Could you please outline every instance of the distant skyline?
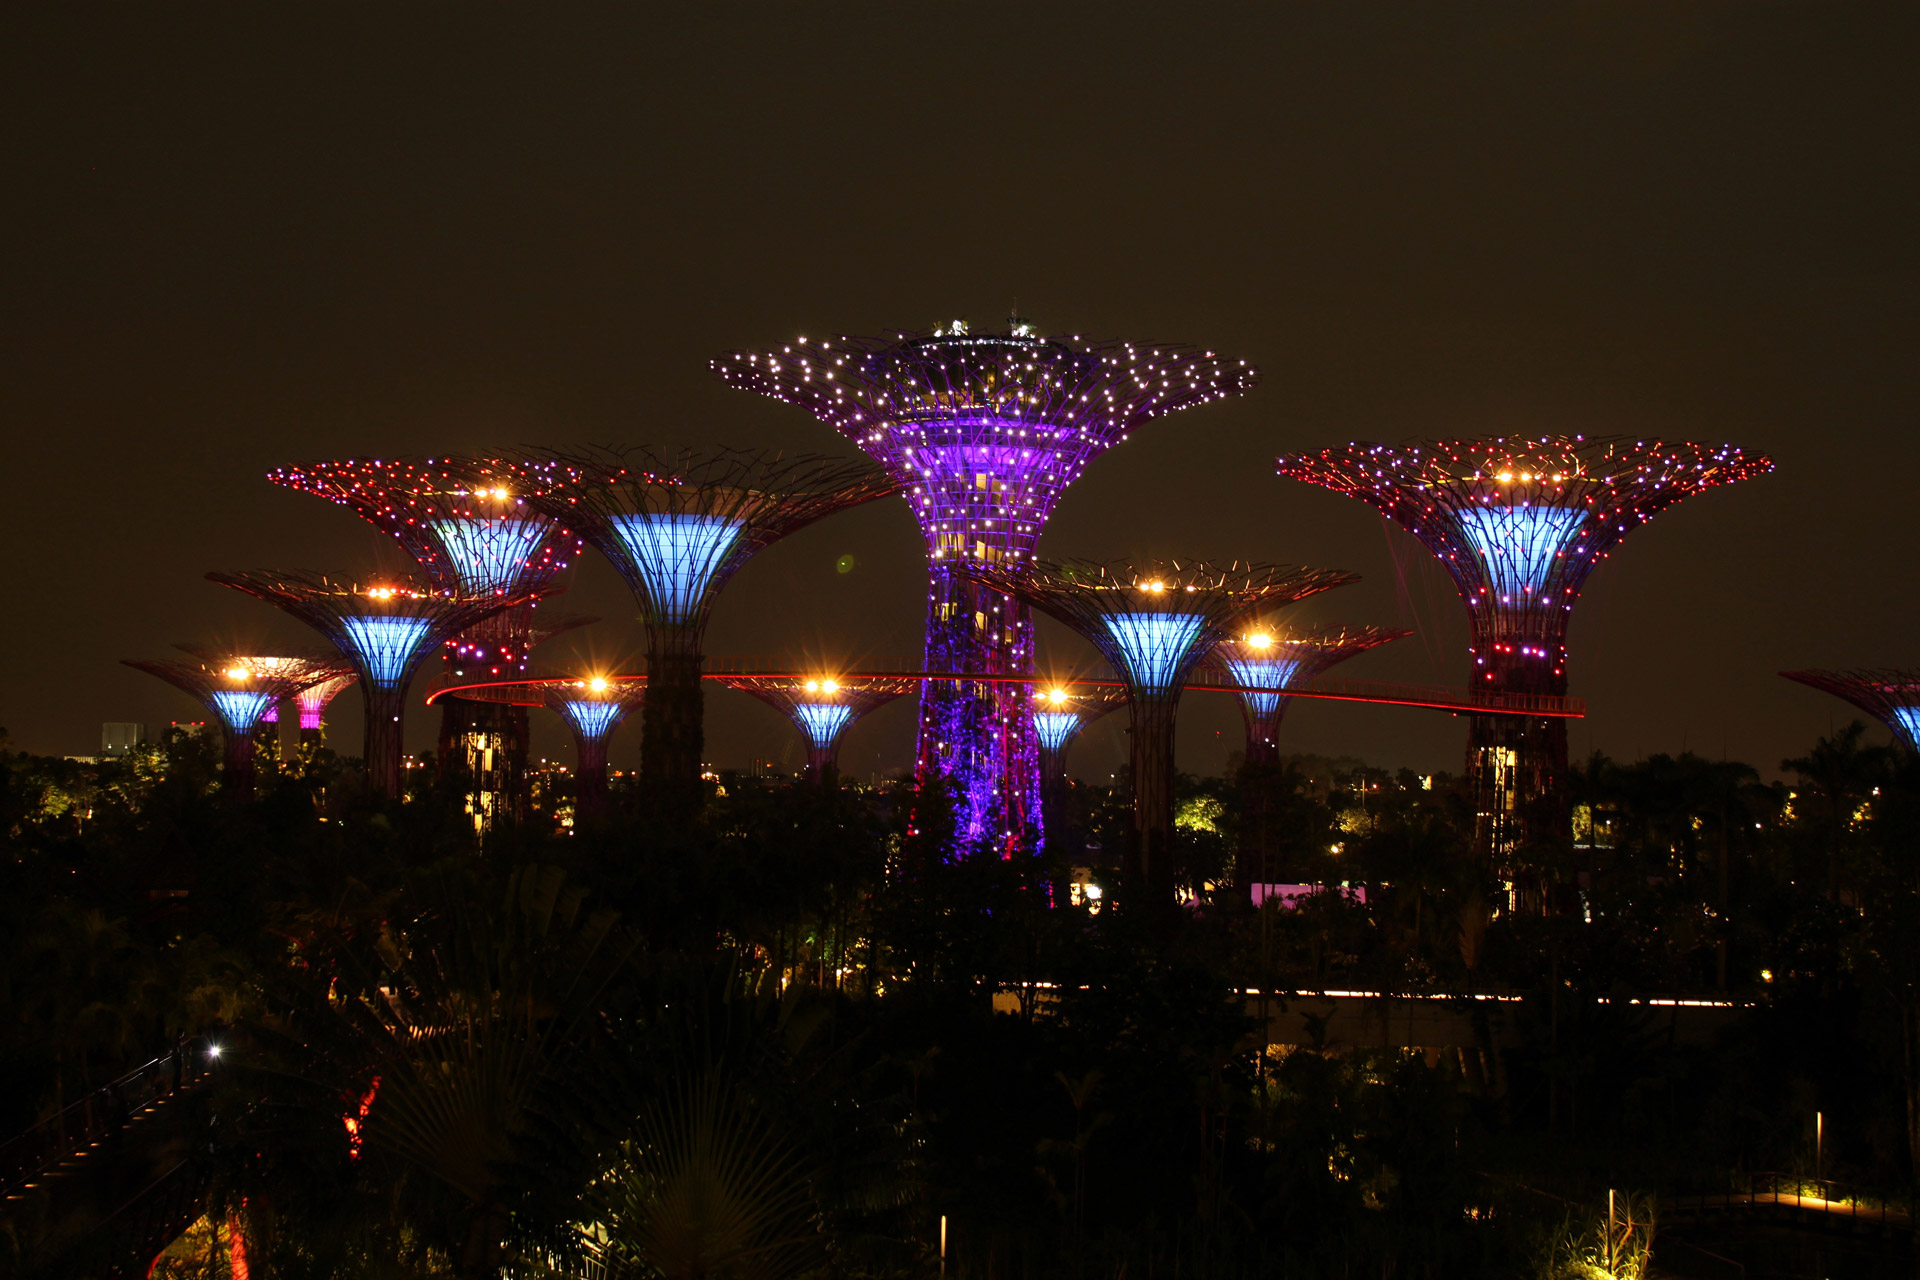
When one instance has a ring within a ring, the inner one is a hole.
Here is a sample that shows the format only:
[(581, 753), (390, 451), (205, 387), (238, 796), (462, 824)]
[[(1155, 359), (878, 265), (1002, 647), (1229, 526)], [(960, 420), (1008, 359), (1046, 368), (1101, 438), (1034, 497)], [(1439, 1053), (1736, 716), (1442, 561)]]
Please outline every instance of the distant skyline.
[[(1340, 676), (1464, 685), (1465, 614), (1427, 553), (1359, 503), (1273, 475), (1275, 455), (1350, 441), (1557, 431), (1728, 442), (1775, 457), (1775, 474), (1693, 498), (1636, 533), (1595, 573), (1572, 622), (1569, 680), (1591, 714), (1570, 728), (1571, 753), (1731, 755), (1767, 773), (1858, 713), (1775, 673), (1792, 668), (1920, 666), (1909, 493), (1920, 467), (1920, 308), (1917, 14), (1909, 5), (1515, 5), (650, 8), (579, 10), (28, 10), (7, 20), (8, 296), (0, 354), (12, 539), (3, 565), (13, 620), (0, 644), (0, 721), (16, 750), (92, 755), (103, 722), (204, 719), (196, 704), (118, 660), (165, 656), (179, 640), (311, 646), (318, 637), (201, 576), (211, 569), (308, 568), (347, 574), (396, 561), (393, 547), (347, 511), (267, 483), (268, 469), (295, 462), (607, 441), (854, 452), (803, 411), (729, 390), (706, 369), (712, 356), (818, 334), (925, 328), (959, 317), (993, 330), (1016, 308), (1046, 332), (1198, 344), (1260, 365), (1252, 394), (1161, 419), (1086, 468), (1041, 536), (1041, 556), (1241, 558), (1354, 570), (1364, 581), (1309, 601), (1303, 621), (1414, 627), (1419, 634), (1351, 661)], [(758, 556), (722, 593), (707, 643), (710, 654), (914, 655), (924, 614), (923, 548), (906, 504), (892, 500), (831, 518)], [(1279, 747), (1457, 773), (1466, 723), (1439, 712), (1300, 701), (1289, 712)], [(589, 551), (555, 607), (604, 619), (546, 649), (637, 668), (645, 640), (624, 585)], [(708, 754), (721, 765), (804, 753), (792, 725), (745, 694), (709, 688)], [(1218, 772), (1243, 737), (1232, 697), (1196, 694), (1182, 705), (1181, 767)], [(841, 767), (860, 776), (911, 764), (914, 706), (903, 698), (848, 731)], [(1106, 717), (1075, 745), (1073, 772), (1098, 777), (1123, 760), (1123, 717)], [(1091, 670), (1092, 650), (1043, 622), (1041, 667)], [(333, 741), (357, 752), (360, 710), (351, 696), (335, 704)], [(559, 720), (539, 712), (534, 753), (571, 759)], [(408, 745), (427, 748), (437, 719), (416, 691)], [(639, 730), (615, 738), (615, 768), (637, 761)]]

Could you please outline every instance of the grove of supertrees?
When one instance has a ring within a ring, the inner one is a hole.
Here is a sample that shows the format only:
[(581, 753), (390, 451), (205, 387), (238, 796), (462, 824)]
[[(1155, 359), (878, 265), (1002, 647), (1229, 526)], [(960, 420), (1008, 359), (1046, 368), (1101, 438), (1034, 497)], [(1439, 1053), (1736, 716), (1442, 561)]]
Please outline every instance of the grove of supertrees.
[[(526, 674), (534, 646), (579, 620), (543, 618), (538, 626), (530, 602), (552, 590), (555, 578), (577, 558), (581, 544), (526, 499), (536, 475), (521, 463), (500, 458), (401, 458), (390, 460), (354, 459), (306, 463), (272, 470), (270, 481), (344, 506), (393, 538), (416, 563), (432, 590), (473, 596), (513, 594), (528, 601), (480, 619), (448, 639), (446, 660), (450, 677), (484, 672), (495, 677)], [(529, 724), (524, 706), (455, 696), (443, 698), (437, 755), (442, 766), (458, 765), (469, 778), (469, 810), (483, 831), (497, 820), (524, 818)]]
[(507, 609), (533, 604), (533, 593), (439, 591), (407, 577), (389, 576), (362, 583), (298, 571), (209, 572), (208, 580), (245, 592), (299, 619), (326, 637), (353, 667), (361, 687), (365, 717), (363, 755), (368, 790), (395, 797), (403, 794), (403, 726), (408, 690), (422, 663), (443, 645), (484, 618)]
[(211, 647), (181, 646), (194, 654), (198, 661), (125, 659), (123, 663), (164, 680), (199, 700), (221, 724), (224, 740), (223, 792), (232, 800), (252, 797), (257, 779), (256, 732), (269, 711), (308, 688), (340, 678), (342, 665), (331, 658), (261, 656), (223, 653)]
[(1028, 604), (960, 570), (983, 565), (1017, 577), (1032, 566), (1038, 537), (1059, 498), (1089, 461), (1153, 418), (1251, 390), (1259, 375), (1248, 362), (1181, 345), (1116, 342), (1041, 336), (1030, 323), (1012, 317), (1005, 333), (974, 333), (961, 321), (930, 333), (800, 339), (777, 350), (729, 352), (711, 365), (727, 384), (807, 409), (889, 470), (919, 523), (930, 562), (924, 669), (981, 679), (928, 681), (923, 687), (916, 760), (917, 775), (942, 774), (957, 802), (960, 836), (971, 845), (1001, 850), (1036, 849), (1041, 841), (1041, 771), (1032, 713), (1033, 633)]
[(1278, 763), (1277, 735), (1291, 698), (1290, 692), (1340, 663), (1376, 647), (1413, 634), (1410, 630), (1368, 626), (1335, 626), (1297, 630), (1256, 622), (1242, 633), (1225, 639), (1208, 658), (1206, 666), (1236, 691), (1246, 730), (1244, 761), (1253, 767)]
[(640, 607), (648, 638), (641, 774), (668, 816), (689, 817), (700, 803), (700, 770), (704, 745), (702, 680), (705, 630), (720, 589), (753, 555), (780, 539), (824, 517), (895, 492), (895, 481), (869, 463), (816, 456), (720, 449), (669, 454), (640, 447), (549, 451), (530, 464), (541, 480), (531, 499), (551, 518), (601, 552), (625, 580)]
[(845, 731), (868, 713), (912, 691), (922, 682), (912, 677), (856, 676), (722, 676), (722, 684), (757, 698), (785, 714), (801, 732), (806, 744), (805, 778), (820, 786), (833, 786), (838, 780), (838, 751)]
[(1920, 752), (1920, 671), (1888, 669), (1863, 669), (1845, 670), (1805, 669), (1780, 673), (1783, 677), (1807, 685), (1845, 700), (1887, 725), (1907, 750)]
[(1173, 902), (1172, 845), (1175, 717), (1181, 694), (1193, 669), (1245, 618), (1359, 580), (1349, 572), (1264, 564), (1071, 562), (1029, 564), (1020, 570), (991, 564), (970, 564), (965, 571), (985, 584), (1020, 599), (1076, 631), (1106, 658), (1128, 690), (1129, 762), (1133, 795), (1133, 830), (1124, 870), (1126, 900), (1154, 913)]
[[(1629, 534), (1660, 511), (1703, 490), (1767, 473), (1773, 461), (1733, 446), (1612, 437), (1545, 435), (1381, 444), (1358, 442), (1312, 454), (1280, 455), (1277, 473), (1367, 502), (1424, 544), (1450, 573), (1469, 613), (1472, 693), (1508, 711), (1524, 711), (1533, 698), (1542, 709), (1567, 693), (1567, 631), (1571, 611), (1589, 574)], [(1571, 840), (1566, 795), (1567, 743), (1564, 719), (1553, 715), (1483, 714), (1472, 717), (1467, 758), (1480, 850), (1504, 866), (1512, 908), (1545, 910), (1544, 889), (1519, 865), (1530, 849), (1559, 846)]]

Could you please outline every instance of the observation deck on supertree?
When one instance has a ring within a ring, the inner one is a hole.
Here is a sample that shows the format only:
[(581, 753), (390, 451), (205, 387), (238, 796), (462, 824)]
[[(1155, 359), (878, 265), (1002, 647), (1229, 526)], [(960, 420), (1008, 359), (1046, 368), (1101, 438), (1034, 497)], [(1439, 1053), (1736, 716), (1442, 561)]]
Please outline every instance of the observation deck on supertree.
[(1309, 681), (1343, 661), (1384, 644), (1414, 634), (1409, 630), (1367, 626), (1348, 627), (1336, 626), (1297, 631), (1257, 621), (1243, 632), (1222, 642), (1204, 663), (1212, 675), (1236, 690), (1246, 728), (1245, 763), (1254, 767), (1278, 763), (1277, 733), (1291, 700), (1287, 691)]
[(804, 737), (807, 751), (806, 774), (809, 780), (821, 786), (834, 786), (838, 776), (838, 750), (845, 731), (866, 714), (914, 690), (920, 682), (910, 677), (866, 677), (854, 675), (806, 677), (762, 676), (720, 677), (722, 685), (751, 695), (787, 715)]
[(161, 660), (124, 660), (125, 664), (163, 679), (202, 702), (221, 724), (225, 741), (223, 789), (230, 798), (243, 799), (253, 796), (256, 778), (256, 731), (268, 711), (305, 689), (338, 677), (342, 665), (334, 658), (223, 655), (211, 648), (180, 646), (203, 657), (199, 661)]
[(702, 679), (704, 632), (720, 589), (758, 551), (819, 519), (895, 492), (894, 481), (865, 461), (728, 449), (667, 455), (650, 449), (597, 449), (545, 454), (534, 466), (542, 478), (537, 502), (548, 514), (598, 549), (624, 578), (638, 603), (648, 632), (647, 703), (643, 721), (642, 777), (659, 789), (668, 813), (685, 817), (698, 810), (703, 736)]
[(962, 321), (932, 333), (799, 340), (776, 351), (728, 353), (711, 366), (729, 385), (802, 407), (889, 469), (919, 522), (929, 557), (930, 580), (924, 663), (926, 670), (1010, 679), (927, 682), (923, 684), (916, 771), (921, 779), (938, 772), (952, 785), (962, 837), (1007, 854), (1041, 844), (1040, 763), (1032, 713), (1033, 637), (1029, 606), (955, 571), (978, 563), (1021, 572), (1034, 562), (1037, 539), (1060, 496), (1090, 461), (1153, 418), (1249, 391), (1259, 378), (1251, 364), (1187, 346), (1045, 338), (1016, 318), (1004, 334), (971, 334)]
[(1866, 669), (1842, 670), (1806, 669), (1779, 673), (1784, 677), (1809, 686), (1843, 699), (1886, 724), (1908, 750), (1920, 752), (1920, 670)]
[[(557, 527), (552, 517), (528, 503), (526, 494), (537, 478), (516, 461), (496, 458), (354, 459), (301, 464), (269, 471), (270, 481), (342, 505), (395, 539), (417, 563), (432, 591), (468, 595), (545, 593), (580, 552), (581, 543)], [(481, 831), (502, 815), (524, 816), (527, 799), (526, 757), (529, 738), (525, 707), (448, 697), (443, 702), (437, 755), (444, 766), (460, 761), (471, 781), (468, 807)], [(493, 675), (526, 674), (534, 646), (578, 621), (553, 620), (547, 627), (536, 626), (529, 606), (501, 610), (452, 638), (445, 659), (452, 678), (482, 670)]]
[(1348, 572), (1263, 564), (1152, 562), (1142, 565), (1072, 561), (1014, 567), (971, 563), (963, 571), (996, 589), (1023, 600), (1078, 632), (1106, 658), (1127, 688), (1130, 717), (1129, 757), (1134, 796), (1134, 835), (1124, 876), (1133, 901), (1154, 909), (1172, 905), (1171, 841), (1175, 714), (1188, 674), (1245, 618), (1359, 579)]
[[(1358, 442), (1312, 454), (1280, 455), (1277, 472), (1367, 502), (1423, 543), (1451, 574), (1469, 613), (1474, 691), (1555, 696), (1566, 694), (1567, 628), (1572, 608), (1589, 574), (1632, 531), (1666, 508), (1701, 491), (1767, 473), (1772, 460), (1730, 445), (1553, 435), (1381, 444)], [(1566, 730), (1562, 718), (1480, 714), (1472, 719), (1467, 767), (1476, 798), (1478, 843), (1485, 852), (1507, 861), (1529, 844), (1564, 845), (1571, 837), (1565, 798)], [(1543, 909), (1544, 899), (1524, 885), (1514, 891), (1511, 905)]]
[(343, 654), (358, 674), (365, 711), (364, 765), (369, 789), (390, 795), (401, 794), (405, 695), (422, 662), (448, 641), (482, 619), (503, 610), (534, 603), (529, 593), (437, 593), (421, 582), (387, 576), (364, 583), (335, 580), (319, 574), (291, 571), (209, 572), (209, 580), (247, 593), (296, 617), (319, 632)]

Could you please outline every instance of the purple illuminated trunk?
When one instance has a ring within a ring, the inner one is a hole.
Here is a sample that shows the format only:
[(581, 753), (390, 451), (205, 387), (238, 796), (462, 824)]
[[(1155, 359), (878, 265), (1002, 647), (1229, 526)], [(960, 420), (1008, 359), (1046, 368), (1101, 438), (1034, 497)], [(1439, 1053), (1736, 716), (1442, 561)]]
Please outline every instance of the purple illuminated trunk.
[(1038, 744), (1033, 725), (1029, 680), (1032, 674), (1032, 626), (1029, 608), (955, 574), (937, 561), (931, 569), (925, 662), (927, 671), (1015, 677), (1011, 680), (929, 680), (923, 685), (917, 767), (919, 778), (937, 773), (948, 779), (956, 805), (957, 833), (964, 846), (1006, 857), (1038, 851), (1041, 841), (1041, 787)]

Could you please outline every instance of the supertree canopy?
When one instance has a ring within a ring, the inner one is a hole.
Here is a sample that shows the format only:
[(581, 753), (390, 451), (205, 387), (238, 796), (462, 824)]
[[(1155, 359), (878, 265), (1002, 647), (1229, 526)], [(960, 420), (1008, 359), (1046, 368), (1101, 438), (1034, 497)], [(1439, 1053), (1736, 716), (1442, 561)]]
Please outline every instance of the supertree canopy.
[(1134, 837), (1125, 876), (1143, 903), (1171, 903), (1172, 879), (1168, 850), (1171, 842), (1175, 712), (1189, 672), (1244, 618), (1358, 579), (1345, 571), (1304, 569), (1292, 566), (1158, 562), (1141, 565), (1074, 561), (1056, 564), (1036, 563), (1021, 571), (998, 565), (968, 565), (965, 571), (998, 590), (1020, 598), (1078, 632), (1106, 658), (1127, 688), (1130, 713), (1130, 763), (1134, 794)]
[(253, 571), (209, 573), (209, 580), (248, 593), (296, 617), (324, 635), (346, 658), (358, 675), (366, 713), (364, 757), (369, 787), (394, 796), (401, 792), (405, 695), (421, 663), (449, 640), (482, 619), (500, 611), (533, 603), (532, 594), (436, 592), (425, 584), (402, 578), (384, 578), (367, 583), (333, 580), (317, 573)]
[(729, 353), (712, 366), (728, 384), (805, 408), (887, 467), (920, 523), (930, 561), (925, 669), (1000, 679), (929, 681), (923, 686), (917, 762), (919, 777), (944, 774), (960, 804), (959, 825), (965, 838), (1010, 852), (1039, 845), (1040, 766), (1028, 682), (1034, 671), (1031, 617), (1028, 606), (955, 570), (980, 563), (1020, 573), (1033, 563), (1038, 537), (1057, 500), (1089, 461), (1153, 418), (1251, 390), (1259, 375), (1247, 362), (1184, 346), (1041, 337), (1024, 321), (1012, 320), (1005, 334), (972, 334), (962, 322), (932, 333), (797, 341), (776, 351)]
[[(516, 461), (496, 458), (387, 459), (311, 462), (270, 471), (270, 481), (341, 504), (395, 539), (418, 564), (432, 591), (470, 596), (543, 593), (579, 554), (581, 544), (527, 499), (539, 476)], [(454, 696), (443, 700), (437, 757), (444, 767), (463, 767), (468, 780), (468, 810), (482, 831), (498, 816), (523, 816), (527, 801), (526, 761), (528, 734), (525, 708)], [(569, 623), (537, 627), (529, 607), (498, 611), (453, 639), (445, 655), (451, 678), (482, 670), (493, 676), (527, 673), (534, 646)]]
[[(306, 669), (317, 663), (329, 669), (329, 674), (296, 690), (290, 697), (298, 711), (302, 747), (319, 744), (324, 708), (337, 694), (353, 684), (357, 676), (332, 653), (302, 654), (285, 657), (240, 654), (225, 646), (201, 644), (176, 644), (176, 648), (211, 666), (227, 669), (240, 665), (260, 675), (276, 677)], [(278, 724), (280, 704), (277, 700), (260, 718), (260, 724)]]
[(720, 588), (758, 551), (816, 520), (894, 492), (895, 484), (884, 472), (863, 461), (730, 450), (666, 454), (646, 449), (598, 449), (549, 454), (535, 465), (543, 479), (538, 503), (566, 528), (590, 542), (621, 572), (639, 604), (648, 633), (647, 702), (643, 724), (642, 776), (666, 789), (669, 808), (688, 813), (697, 805), (703, 734), (702, 664), (704, 631)]
[(253, 795), (256, 774), (255, 733), (268, 711), (307, 688), (336, 678), (343, 672), (339, 660), (329, 657), (270, 657), (222, 653), (213, 647), (179, 646), (196, 655), (198, 661), (160, 660), (125, 660), (125, 664), (161, 678), (199, 700), (215, 715), (222, 727), (225, 741), (224, 789), (236, 799)]
[(1328, 627), (1297, 630), (1258, 621), (1220, 643), (1206, 663), (1237, 692), (1246, 727), (1245, 761), (1250, 765), (1266, 765), (1278, 762), (1277, 734), (1291, 697), (1287, 691), (1309, 681), (1339, 663), (1378, 646), (1413, 634), (1410, 630), (1375, 627)]
[(354, 671), (346, 671), (299, 692), (294, 699), (298, 712), (301, 747), (318, 747), (323, 741), (324, 716), (326, 708), (334, 698), (354, 684), (358, 677)]
[[(1489, 694), (1562, 697), (1566, 692), (1566, 633), (1571, 609), (1588, 575), (1627, 534), (1667, 507), (1702, 490), (1770, 472), (1772, 460), (1734, 447), (1613, 437), (1543, 436), (1382, 444), (1356, 443), (1314, 454), (1279, 456), (1277, 472), (1368, 502), (1422, 542), (1451, 573), (1470, 614), (1473, 690)], [(1500, 857), (1536, 840), (1560, 842), (1567, 826), (1564, 798), (1566, 731), (1561, 718), (1481, 714), (1473, 719), (1468, 764), (1476, 795), (1481, 845)]]
[(1920, 671), (1886, 669), (1844, 670), (1807, 669), (1779, 673), (1785, 678), (1805, 684), (1845, 700), (1886, 724), (1909, 750), (1920, 751)]
[(914, 690), (920, 682), (911, 677), (822, 676), (802, 677), (764, 676), (721, 677), (722, 684), (753, 696), (786, 714), (801, 732), (807, 744), (807, 775), (814, 781), (829, 786), (836, 780), (839, 744), (845, 731), (865, 714)]
[(633, 710), (641, 706), (648, 688), (643, 680), (588, 676), (570, 680), (540, 681), (539, 688), (544, 705), (563, 719), (573, 735), (577, 761), (575, 800), (576, 820), (590, 820), (605, 812), (607, 801), (608, 750), (611, 736)]

